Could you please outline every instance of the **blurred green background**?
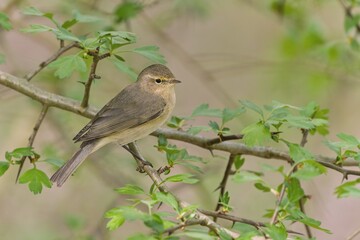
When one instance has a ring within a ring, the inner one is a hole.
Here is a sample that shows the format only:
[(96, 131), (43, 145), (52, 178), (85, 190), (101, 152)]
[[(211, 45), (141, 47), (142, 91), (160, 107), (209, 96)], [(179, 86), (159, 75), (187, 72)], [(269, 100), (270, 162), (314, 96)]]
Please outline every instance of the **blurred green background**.
[[(281, 9), (274, 0), (235, 1), (195, 0), (143, 1), (146, 5), (143, 11), (126, 22), (118, 22), (114, 10), (122, 1), (98, 0), (80, 1), (1, 0), (0, 9), (10, 17), (14, 30), (0, 33), (0, 51), (7, 59), (0, 69), (20, 77), (29, 73), (58, 49), (58, 43), (50, 33), (24, 34), (18, 30), (34, 23), (49, 24), (44, 19), (22, 15), (20, 10), (28, 6), (34, 6), (45, 12), (54, 12), (59, 19), (66, 19), (75, 9), (85, 14), (99, 17), (103, 20), (96, 23), (79, 25), (75, 30), (77, 34), (86, 34), (110, 27), (114, 29), (135, 32), (138, 38), (138, 46), (157, 45), (167, 61), (167, 65), (182, 83), (177, 89), (177, 104), (173, 114), (179, 116), (189, 116), (196, 107), (203, 103), (209, 103), (211, 107), (221, 108), (237, 106), (240, 99), (247, 99), (259, 104), (266, 104), (274, 100), (302, 107), (312, 100), (318, 102), (322, 107), (330, 109), (330, 133), (325, 139), (335, 140), (335, 135), (340, 132), (360, 135), (358, 126), (360, 94), (359, 65), (359, 52), (351, 46), (353, 32), (344, 33), (344, 10), (336, 0), (290, 1)], [(25, 185), (14, 184), (17, 169), (13, 168), (2, 177), (0, 183), (0, 239), (121, 239), (147, 228), (130, 222), (112, 233), (105, 229), (106, 221), (103, 217), (104, 212), (126, 201), (126, 197), (117, 194), (112, 190), (127, 183), (135, 183), (148, 188), (151, 184), (147, 177), (135, 171), (135, 162), (127, 152), (115, 145), (110, 145), (93, 155), (62, 188), (44, 189), (42, 194), (34, 196)], [(317, 239), (344, 239), (359, 227), (359, 218), (360, 207), (358, 199), (338, 199), (333, 195), (334, 189), (342, 180), (341, 174), (329, 170), (328, 174), (305, 183), (306, 193), (312, 197), (306, 207), (308, 215), (320, 220), (323, 227), (333, 230), (332, 236), (315, 230)], [(40, 104), (0, 85), (0, 155), (3, 159), (5, 152), (25, 145), (41, 109)], [(88, 120), (79, 116), (56, 109), (50, 109), (35, 141), (34, 148), (45, 157), (67, 160), (78, 147), (70, 140)], [(226, 155), (220, 152), (213, 158), (209, 152), (183, 143), (172, 141), (179, 146), (188, 147), (189, 154), (201, 156), (209, 162), (203, 167), (205, 174), (199, 175), (200, 183), (195, 185), (170, 185), (173, 191), (191, 203), (214, 209), (218, 195), (214, 190), (220, 181), (226, 165)], [(265, 209), (274, 207), (275, 197), (257, 191), (251, 183), (239, 185), (230, 181), (229, 186), (236, 215), (260, 221)], [(103, 78), (96, 81), (92, 89), (90, 103), (99, 108), (133, 80), (104, 61), (99, 64), (97, 73)], [(53, 70), (47, 68), (31, 82), (55, 93), (81, 100), (84, 85), (77, 82), (86, 79), (86, 75), (74, 74), (70, 79), (54, 79)], [(143, 154), (158, 167), (164, 163), (165, 157), (153, 147), (157, 140), (153, 136), (139, 141)], [(331, 156), (331, 152), (322, 144), (323, 137), (310, 137), (307, 148), (316, 153)], [(141, 57), (130, 53), (123, 56), (137, 72), (152, 63)], [(261, 169), (261, 163), (283, 164), (279, 161), (246, 157), (245, 169)], [(255, 118), (248, 114), (239, 120), (232, 122), (232, 131), (239, 131)], [(278, 185), (281, 179), (270, 174), (264, 178), (274, 185)], [(192, 124), (207, 124), (208, 118), (197, 118)], [(289, 137), (296, 141), (300, 136), (290, 131)], [(303, 231), (303, 225), (294, 225), (293, 230)], [(175, 172), (189, 172), (177, 165)], [(46, 171), (50, 174), (55, 170), (49, 167)]]

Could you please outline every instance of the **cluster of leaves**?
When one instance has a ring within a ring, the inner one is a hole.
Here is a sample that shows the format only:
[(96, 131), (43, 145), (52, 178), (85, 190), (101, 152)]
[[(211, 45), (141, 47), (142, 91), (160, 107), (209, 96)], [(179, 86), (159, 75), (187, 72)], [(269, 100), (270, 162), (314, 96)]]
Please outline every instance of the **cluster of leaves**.
[[(130, 195), (134, 197), (134, 198), (128, 200), (132, 203), (130, 206), (123, 206), (112, 209), (105, 213), (105, 217), (110, 219), (106, 227), (111, 230), (119, 228), (127, 221), (141, 221), (145, 227), (149, 228), (152, 232), (151, 236), (142, 234), (137, 234), (128, 238), (129, 239), (159, 239), (176, 240), (183, 236), (192, 237), (196, 239), (209, 239), (208, 233), (194, 230), (187, 230), (169, 235), (168, 229), (184, 223), (194, 217), (194, 212), (197, 207), (192, 205), (184, 207), (180, 206), (176, 198), (170, 193), (159, 192), (156, 188), (152, 187), (149, 193), (147, 193), (139, 186), (129, 184), (116, 190), (119, 194)], [(189, 181), (189, 176), (184, 174), (179, 174), (168, 177), (163, 182), (173, 182), (194, 183), (193, 179)], [(152, 211), (157, 206), (159, 207), (164, 205), (175, 211), (172, 213), (165, 211)], [(138, 208), (144, 204), (147, 208), (147, 212), (142, 211)]]
[(123, 49), (124, 46), (130, 45), (136, 43), (136, 35), (130, 32), (118, 31), (99, 31), (94, 37), (86, 35), (77, 35), (72, 32), (71, 28), (78, 23), (90, 23), (100, 21), (98, 17), (83, 15), (78, 12), (74, 12), (74, 16), (70, 19), (66, 20), (61, 23), (55, 19), (53, 13), (45, 13), (34, 7), (28, 7), (22, 12), (27, 15), (43, 17), (51, 21), (54, 25), (53, 27), (39, 24), (33, 24), (26, 28), (22, 29), (23, 32), (29, 33), (52, 32), (58, 40), (65, 41), (76, 42), (80, 51), (73, 55), (61, 56), (49, 65), (49, 67), (55, 69), (55, 75), (59, 78), (66, 78), (71, 76), (74, 71), (82, 73), (89, 71), (89, 64), (87, 64), (87, 60), (93, 51), (98, 51), (99, 56), (100, 56), (106, 53), (110, 56), (109, 60), (120, 70), (129, 75), (132, 79), (136, 79), (137, 75), (135, 71), (130, 66), (125, 63), (125, 60), (122, 55), (127, 52), (131, 52), (139, 54), (155, 62), (164, 64), (166, 59), (158, 52), (159, 48), (155, 46), (146, 46), (130, 49)]
[[(19, 183), (24, 184), (28, 184), (29, 190), (35, 194), (41, 193), (44, 186), (51, 189), (52, 184), (48, 177), (42, 170), (38, 169), (36, 163), (39, 162), (40, 155), (31, 147), (24, 147), (20, 148), (17, 148), (10, 152), (7, 151), (5, 154), (6, 161), (0, 161), (0, 177), (8, 170), (11, 165), (21, 165), (25, 159), (29, 158), (31, 163), (33, 164), (33, 168), (26, 171), (19, 177)], [(51, 158), (40, 161), (42, 162), (46, 162), (57, 167), (61, 166), (64, 163)]]
[[(358, 162), (360, 167), (360, 140), (354, 136), (343, 133), (340, 133), (336, 136), (341, 140), (336, 142), (329, 141), (325, 141), (325, 143), (330, 149), (336, 153), (336, 164), (341, 166), (343, 162), (347, 159), (353, 159)], [(341, 185), (336, 188), (336, 193), (338, 198), (353, 196), (360, 196), (360, 188), (355, 186), (360, 186), (360, 178), (352, 181), (349, 181)]]

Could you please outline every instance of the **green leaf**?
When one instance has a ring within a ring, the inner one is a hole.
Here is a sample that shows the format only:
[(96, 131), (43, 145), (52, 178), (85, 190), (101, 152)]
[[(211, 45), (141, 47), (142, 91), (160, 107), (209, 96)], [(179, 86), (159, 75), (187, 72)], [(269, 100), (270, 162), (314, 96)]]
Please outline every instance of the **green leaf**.
[(360, 197), (360, 188), (355, 186), (359, 184), (360, 184), (360, 178), (358, 178), (358, 179), (344, 183), (337, 187), (336, 188), (335, 192), (338, 198), (351, 197)]
[(270, 192), (271, 190), (271, 188), (267, 186), (260, 182), (256, 183), (253, 185), (258, 189), (264, 192)]
[(190, 233), (190, 231), (188, 232), (184, 232), (180, 234), (183, 235), (187, 237), (189, 238), (187, 239), (191, 239), (206, 240), (216, 240), (219, 238), (212, 236), (211, 237), (208, 233), (198, 232), (194, 232), (193, 229)]
[(164, 222), (160, 216), (156, 214), (152, 214), (151, 217), (151, 218), (145, 220), (144, 223), (145, 225), (149, 227), (157, 233), (163, 232), (164, 228)]
[(355, 137), (354, 136), (343, 133), (340, 133), (336, 135), (337, 137), (345, 142), (350, 146), (347, 147), (353, 147), (351, 146), (357, 147), (360, 143), (359, 139), (358, 139)]
[(120, 227), (125, 221), (125, 219), (122, 213), (121, 209), (116, 208), (110, 210), (105, 213), (105, 218), (110, 218), (111, 220), (106, 224), (106, 228), (112, 231)]
[(260, 177), (254, 173), (246, 171), (239, 171), (241, 172), (237, 172), (232, 178), (232, 180), (236, 183), (242, 183), (252, 181), (262, 181), (261, 177)]
[(143, 7), (142, 5), (137, 2), (129, 0), (124, 0), (126, 1), (122, 1), (116, 8), (114, 12), (115, 17), (115, 22), (118, 23), (126, 21), (136, 16), (142, 11)]
[(213, 121), (209, 121), (209, 125), (211, 129), (215, 132), (221, 131), (220, 130), (220, 128), (217, 122)]
[(55, 29), (44, 25), (36, 24), (31, 24), (30, 27), (21, 29), (20, 31), (27, 33), (34, 33), (50, 31), (56, 31)]
[(173, 115), (167, 123), (167, 125), (168, 127), (178, 129), (182, 127), (185, 122), (186, 118), (174, 116)]
[(137, 75), (133, 69), (131, 68), (124, 62), (115, 57), (110, 57), (109, 60), (121, 71), (125, 73), (130, 76), (131, 79), (135, 80), (137, 79)]
[(54, 32), (58, 39), (77, 42), (82, 42), (82, 40), (78, 37), (71, 33), (71, 32), (64, 28), (61, 27), (59, 28), (55, 31)]
[(296, 144), (288, 143), (289, 150), (290, 154), (290, 157), (297, 163), (308, 160), (315, 159), (315, 157), (309, 151), (302, 147), (298, 144)]
[(239, 116), (245, 112), (245, 108), (244, 107), (240, 107), (240, 108), (233, 109), (229, 109), (225, 108), (222, 113), (222, 125), (223, 125), (228, 122)]
[(269, 225), (263, 230), (269, 235), (271, 239), (282, 240), (286, 240), (288, 235), (287, 236), (287, 231), (285, 227), (282, 225)]
[(145, 235), (141, 233), (140, 234), (136, 234), (126, 239), (129, 240), (159, 240), (156, 238), (151, 236)]
[(143, 189), (141, 187), (134, 185), (128, 184), (124, 187), (123, 187), (115, 189), (115, 191), (116, 191), (121, 194), (134, 195), (140, 194), (144, 194), (145, 193)]
[(304, 161), (300, 164), (297, 165), (298, 167), (296, 172), (292, 174), (292, 177), (294, 177), (300, 180), (309, 180), (315, 177), (325, 173), (327, 172), (327, 169), (322, 165), (314, 160), (307, 160), (305, 161)]
[(29, 186), (29, 190), (35, 194), (41, 193), (42, 191), (43, 186), (48, 187), (46, 188), (51, 188), (52, 184), (47, 175), (42, 171), (35, 168), (34, 168), (27, 171), (21, 175), (19, 179), (19, 183), (22, 184), (29, 183), (28, 188)]
[(193, 117), (201, 116), (212, 117), (217, 117), (221, 118), (222, 116), (222, 111), (219, 109), (210, 109), (208, 104), (202, 104), (195, 109), (191, 115)]
[(243, 141), (247, 146), (262, 145), (267, 141), (271, 140), (271, 134), (269, 128), (260, 122), (249, 125), (241, 131), (244, 135)]
[(61, 159), (53, 158), (48, 158), (43, 161), (46, 162), (56, 167), (60, 167), (64, 165), (65, 161)]
[(245, 157), (244, 159), (241, 155), (236, 155), (234, 161), (234, 165), (236, 170), (239, 170), (243, 165), (245, 161)]
[(34, 7), (26, 7), (28, 8), (24, 8), (22, 12), (22, 13), (26, 15), (39, 16), (44, 16), (45, 13), (42, 12), (38, 9)]
[(258, 106), (250, 101), (246, 100), (241, 100), (240, 102), (243, 106), (256, 112), (262, 117), (263, 120), (264, 117), (263, 110)]
[(192, 135), (196, 135), (203, 131), (208, 131), (212, 129), (208, 126), (194, 126), (190, 127), (187, 131), (187, 133), (188, 133)]
[(288, 208), (287, 210), (289, 214), (286, 218), (288, 220), (297, 221), (305, 224), (316, 229), (323, 231), (330, 234), (331, 232), (328, 230), (320, 227), (321, 223), (321, 222), (311, 218), (306, 215), (297, 207), (292, 207), (294, 208)]
[(166, 182), (181, 182), (191, 184), (197, 183), (199, 180), (195, 178), (194, 177), (192, 174), (179, 174), (175, 175), (168, 177), (163, 181)]
[(290, 126), (292, 126), (298, 128), (307, 129), (311, 129), (315, 127), (316, 126), (312, 123), (312, 119), (309, 118), (304, 116), (299, 116), (289, 115), (284, 118)]
[(56, 68), (55, 75), (61, 79), (66, 78), (71, 76), (74, 71), (86, 72), (87, 68), (84, 59), (77, 55), (69, 55), (67, 56), (63, 56), (59, 58), (53, 62), (48, 65), (51, 68)]
[(10, 165), (10, 163), (6, 161), (0, 161), (0, 176), (2, 176), (8, 169)]
[(174, 196), (170, 193), (157, 192), (155, 193), (157, 200), (158, 200), (170, 206), (175, 210), (178, 212), (179, 211), (179, 207), (178, 202)]
[(9, 20), (9, 18), (5, 13), (1, 12), (0, 13), (0, 28), (3, 28), (4, 30), (8, 30), (7, 31), (12, 29), (12, 25)]
[(78, 10), (75, 9), (73, 12), (74, 18), (77, 22), (86, 23), (98, 22), (102, 20), (101, 18), (91, 15), (85, 15), (81, 14)]
[(141, 55), (147, 58), (152, 61), (157, 62), (155, 63), (165, 64), (166, 62), (164, 56), (159, 53), (159, 47), (155, 46), (143, 46), (145, 47), (136, 48), (132, 50), (132, 51)]
[(292, 177), (286, 181), (287, 191), (287, 196), (290, 202), (295, 203), (296, 203), (301, 199), (303, 198), (305, 194), (301, 186), (300, 181), (296, 178)]

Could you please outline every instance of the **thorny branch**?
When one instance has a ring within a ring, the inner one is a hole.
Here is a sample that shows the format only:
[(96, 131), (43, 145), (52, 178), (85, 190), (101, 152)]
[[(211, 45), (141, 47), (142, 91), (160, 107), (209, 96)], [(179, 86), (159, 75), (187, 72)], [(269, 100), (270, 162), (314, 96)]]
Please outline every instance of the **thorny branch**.
[[(224, 173), (223, 178), (219, 186), (220, 191), (219, 196), (219, 197), (215, 210), (217, 212), (219, 211), (222, 205), (221, 202), (220, 203), (222, 197), (224, 196), (226, 187), (227, 181), (231, 173), (231, 170), (235, 160), (235, 158), (237, 155), (230, 154), (226, 168)], [(216, 222), (217, 220), (217, 216), (214, 216), (213, 220)]]
[[(349, 4), (349, 7), (344, 0), (339, 0), (340, 3), (344, 9), (346, 16), (351, 19), (354, 20), (355, 18), (352, 12), (352, 8)], [(360, 25), (358, 24), (355, 25), (356, 30), (356, 34), (360, 34)]]
[[(133, 156), (138, 164), (139, 168), (143, 169), (146, 174), (150, 177), (160, 191), (166, 193), (170, 193), (175, 197), (178, 202), (180, 207), (184, 208), (190, 205), (190, 204), (180, 199), (177, 196), (170, 192), (158, 173), (153, 167), (147, 164), (142, 163), (147, 162), (141, 154), (138, 149), (135, 143), (129, 143), (128, 146), (129, 151)], [(204, 214), (197, 210), (193, 219), (196, 219), (198, 222), (198, 224), (205, 226), (216, 233), (218, 235), (223, 231), (225, 232), (233, 238), (237, 238), (239, 235), (238, 233), (231, 231), (223, 227), (216, 223)]]

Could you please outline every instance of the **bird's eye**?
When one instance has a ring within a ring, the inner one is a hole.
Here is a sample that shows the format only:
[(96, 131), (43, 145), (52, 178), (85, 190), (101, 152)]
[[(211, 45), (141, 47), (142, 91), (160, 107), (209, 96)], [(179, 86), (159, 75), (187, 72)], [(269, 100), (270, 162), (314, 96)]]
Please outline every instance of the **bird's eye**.
[(163, 81), (160, 79), (155, 79), (155, 81), (158, 85), (159, 84)]

